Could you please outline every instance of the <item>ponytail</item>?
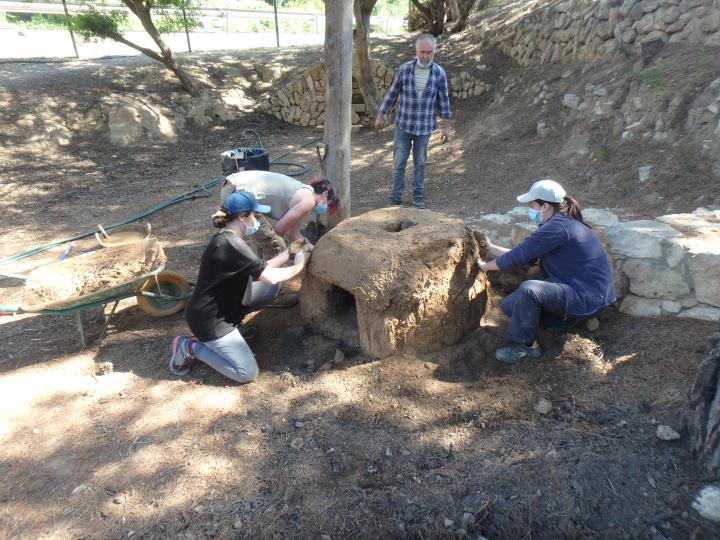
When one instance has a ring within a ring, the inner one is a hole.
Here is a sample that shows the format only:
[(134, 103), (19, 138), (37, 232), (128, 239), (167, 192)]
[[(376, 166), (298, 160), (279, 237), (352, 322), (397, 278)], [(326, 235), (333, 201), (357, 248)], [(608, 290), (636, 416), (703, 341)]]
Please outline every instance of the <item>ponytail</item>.
[(580, 204), (573, 198), (568, 196), (564, 196), (563, 201), (559, 206), (559, 212), (564, 215), (581, 222), (589, 228), (591, 228), (583, 219), (581, 208)]
[(592, 227), (586, 223), (583, 218), (580, 205), (574, 198), (564, 195), (562, 203), (556, 203), (548, 201), (539, 200), (535, 201), (541, 205), (546, 203), (552, 206), (556, 212), (578, 221), (589, 228)]

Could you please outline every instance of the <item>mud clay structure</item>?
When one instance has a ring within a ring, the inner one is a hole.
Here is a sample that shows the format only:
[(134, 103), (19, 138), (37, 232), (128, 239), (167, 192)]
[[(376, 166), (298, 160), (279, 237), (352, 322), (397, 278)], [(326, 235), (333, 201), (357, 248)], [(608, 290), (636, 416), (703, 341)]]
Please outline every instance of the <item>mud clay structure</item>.
[(351, 345), (359, 346), (363, 353), (380, 359), (396, 352), (429, 352), (457, 342), (470, 331), (477, 327), (485, 309), (487, 298), (487, 280), (474, 263), (478, 254), (478, 245), (469, 229), (460, 221), (432, 211), (406, 208), (388, 208), (373, 211), (344, 221), (320, 239), (314, 249), (300, 294), (302, 316), (319, 330)]

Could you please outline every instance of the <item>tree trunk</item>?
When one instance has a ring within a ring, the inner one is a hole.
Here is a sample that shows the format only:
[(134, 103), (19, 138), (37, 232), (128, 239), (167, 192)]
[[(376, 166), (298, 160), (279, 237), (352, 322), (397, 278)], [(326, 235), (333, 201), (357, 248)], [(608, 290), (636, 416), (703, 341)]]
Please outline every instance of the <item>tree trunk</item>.
[(325, 124), (324, 140), (326, 147), (326, 174), (340, 191), (341, 209), (334, 217), (335, 223), (351, 216), (350, 181), (350, 143), (351, 121), (352, 79), (352, 40), (353, 0), (334, 0), (325, 4), (326, 19), (325, 38), (325, 67), (326, 79)]
[(467, 20), (472, 11), (483, 8), (487, 6), (487, 0), (466, 0), (466, 3), (464, 4), (459, 17), (455, 21), (453, 25), (449, 30), (449, 33), (453, 33), (458, 32), (464, 29)]
[(356, 26), (355, 35), (355, 56), (353, 66), (354, 76), (364, 100), (367, 118), (373, 121), (378, 110), (381, 98), (373, 77), (370, 55), (370, 17), (377, 0), (354, 0), (354, 13)]
[(720, 474), (720, 340), (717, 340), (705, 353), (697, 372), (696, 379), (689, 393), (689, 404), (694, 414), (691, 427), (692, 433), (692, 447), (693, 453), (704, 465), (711, 474)]
[(458, 0), (448, 0), (450, 7), (452, 19), (454, 21), (458, 21), (460, 18), (460, 10), (458, 4)]
[[(137, 16), (144, 28), (159, 48), (160, 54), (158, 60), (175, 74), (180, 81), (183, 88), (192, 96), (197, 96), (199, 92), (194, 83), (187, 73), (178, 65), (173, 55), (171, 50), (164, 41), (152, 20), (149, 7), (141, 0), (123, 0), (130, 10)], [(136, 49), (140, 50), (136, 45)]]

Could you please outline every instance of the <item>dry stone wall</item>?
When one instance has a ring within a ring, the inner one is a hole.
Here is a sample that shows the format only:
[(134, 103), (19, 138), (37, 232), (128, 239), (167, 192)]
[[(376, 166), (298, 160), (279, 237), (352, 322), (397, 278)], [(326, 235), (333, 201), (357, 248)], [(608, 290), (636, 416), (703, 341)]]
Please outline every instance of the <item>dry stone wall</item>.
[[(699, 208), (692, 213), (663, 215), (652, 220), (620, 220), (619, 213), (601, 209), (583, 209), (583, 216), (603, 242), (613, 263), (620, 311), (635, 316), (673, 316), (720, 322), (720, 208), (713, 209)], [(507, 213), (483, 215), (467, 224), (485, 231), (498, 243), (513, 246), (518, 244), (537, 227), (527, 221), (526, 207), (517, 207)]]
[(481, 37), (513, 58), (521, 65), (549, 63), (558, 63), (566, 60), (598, 58), (625, 48), (636, 48), (647, 54), (652, 54), (654, 48), (663, 43), (685, 42), (720, 47), (720, 0), (602, 0), (591, 2), (580, 0), (569, 0), (549, 4), (523, 17), (496, 28), (480, 25), (477, 31)]
[[(325, 68), (323, 63), (319, 63), (302, 73), (297, 77), (280, 88), (272, 92), (268, 98), (261, 103), (259, 111), (271, 114), (280, 119), (293, 124), (304, 126), (319, 126), (324, 124), (325, 114)], [(372, 61), (373, 77), (382, 97), (391, 84), (393, 79), (394, 70), (383, 63), (378, 61)], [(352, 102), (353, 114), (352, 118), (353, 124), (359, 123), (360, 115), (365, 114), (365, 106), (358, 86), (353, 79), (353, 89)]]

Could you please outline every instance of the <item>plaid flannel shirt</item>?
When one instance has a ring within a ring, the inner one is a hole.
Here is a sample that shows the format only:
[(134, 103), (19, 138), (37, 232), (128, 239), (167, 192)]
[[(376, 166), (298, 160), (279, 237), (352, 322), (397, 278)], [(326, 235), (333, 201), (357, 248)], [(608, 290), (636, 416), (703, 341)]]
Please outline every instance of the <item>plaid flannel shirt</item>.
[(379, 109), (384, 114), (388, 114), (397, 98), (398, 103), (395, 121), (396, 126), (405, 131), (414, 135), (427, 135), (438, 128), (437, 115), (444, 119), (450, 119), (450, 110), (447, 78), (444, 70), (435, 63), (431, 63), (431, 70), (422, 96), (417, 95), (414, 72), (416, 60), (412, 60), (401, 65)]

